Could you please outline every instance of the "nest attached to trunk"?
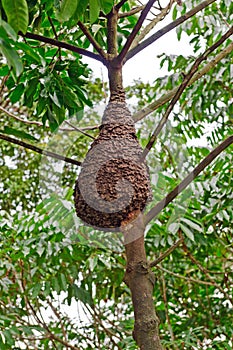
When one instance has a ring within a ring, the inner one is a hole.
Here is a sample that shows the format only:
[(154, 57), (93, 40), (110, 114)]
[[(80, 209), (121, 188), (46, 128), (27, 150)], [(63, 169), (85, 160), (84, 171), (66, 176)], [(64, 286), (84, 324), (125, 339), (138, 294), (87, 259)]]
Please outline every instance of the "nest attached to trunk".
[(99, 136), (92, 144), (82, 165), (81, 171), (76, 182), (74, 194), (75, 205), (77, 216), (81, 218), (87, 225), (106, 231), (118, 231), (123, 221), (128, 219), (130, 214), (136, 211), (140, 212), (144, 209), (147, 202), (151, 196), (151, 190), (148, 169), (145, 163), (141, 159), (142, 150), (138, 142), (135, 131), (134, 123), (130, 113), (125, 103), (114, 102), (110, 102), (105, 110), (103, 117)]

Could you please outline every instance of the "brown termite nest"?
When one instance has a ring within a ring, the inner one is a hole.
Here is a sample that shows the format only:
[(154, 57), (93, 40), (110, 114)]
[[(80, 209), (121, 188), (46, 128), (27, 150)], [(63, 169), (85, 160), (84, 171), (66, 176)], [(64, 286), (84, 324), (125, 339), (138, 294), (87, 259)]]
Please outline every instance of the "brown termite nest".
[(130, 112), (124, 102), (110, 102), (106, 108), (102, 120), (99, 136), (95, 139), (90, 148), (82, 165), (80, 173), (76, 182), (74, 194), (76, 213), (87, 225), (106, 231), (119, 231), (122, 222), (128, 219), (132, 213), (138, 212), (142, 212), (151, 196), (151, 190), (148, 169), (144, 161), (141, 160), (142, 150), (137, 139), (133, 120)]

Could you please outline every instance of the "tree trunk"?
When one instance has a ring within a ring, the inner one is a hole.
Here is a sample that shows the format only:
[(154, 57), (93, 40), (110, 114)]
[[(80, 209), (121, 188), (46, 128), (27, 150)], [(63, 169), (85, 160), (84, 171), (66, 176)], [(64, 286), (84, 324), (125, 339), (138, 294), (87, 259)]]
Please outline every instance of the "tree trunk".
[(159, 320), (156, 314), (153, 299), (153, 291), (155, 280), (154, 274), (152, 272), (147, 261), (144, 243), (144, 226), (141, 213), (135, 220), (127, 224), (122, 224), (122, 231), (124, 235), (127, 260), (126, 270), (124, 280), (130, 289), (131, 291), (134, 313), (135, 322), (134, 327), (133, 336), (137, 344), (141, 350), (163, 350), (162, 346), (160, 342), (159, 333)]

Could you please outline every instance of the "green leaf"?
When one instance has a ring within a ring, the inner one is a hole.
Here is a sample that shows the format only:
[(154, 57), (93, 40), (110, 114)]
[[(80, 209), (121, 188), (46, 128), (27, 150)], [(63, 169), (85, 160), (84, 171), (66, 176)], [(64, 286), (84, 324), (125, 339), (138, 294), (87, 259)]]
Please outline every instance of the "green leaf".
[(81, 287), (79, 287), (75, 284), (73, 284), (74, 295), (77, 299), (81, 301), (85, 304), (93, 305), (92, 304), (92, 299), (90, 293)]
[(22, 51), (32, 59), (38, 63), (41, 64), (43, 60), (41, 56), (36, 52), (34, 48), (33, 48), (29, 45), (21, 42), (17, 42), (19, 43), (16, 43), (16, 47), (19, 49), (24, 50)]
[(65, 276), (62, 272), (59, 277), (60, 277), (60, 285), (62, 290), (66, 291), (67, 287), (67, 281)]
[(41, 283), (38, 283), (33, 287), (31, 296), (33, 299), (38, 297), (38, 296), (40, 292), (42, 287)]
[(15, 31), (16, 33), (21, 32), (25, 34), (27, 30), (29, 19), (28, 7), (27, 2), (26, 0), (2, 0), (2, 5), (6, 14), (8, 21), (8, 22)]
[(58, 278), (54, 276), (51, 280), (53, 289), (54, 289), (59, 295), (61, 290)]
[(78, 0), (63, 0), (61, 3), (59, 11), (57, 11), (57, 17), (60, 22), (66, 21), (70, 19), (74, 14), (76, 10), (78, 2), (76, 1)]
[(88, 0), (78, 0), (77, 5), (77, 6), (74, 16), (75, 20), (80, 20), (86, 9), (88, 4)]
[(4, 126), (4, 129), (0, 131), (1, 133), (15, 136), (21, 139), (25, 139), (33, 141), (38, 141), (38, 139), (37, 139), (31, 135), (23, 131), (6, 126)]
[(169, 230), (172, 234), (176, 234), (177, 230), (178, 232), (179, 227), (179, 223), (173, 222), (175, 223), (171, 223), (168, 227), (168, 232)]
[(203, 231), (202, 226), (199, 225), (190, 220), (185, 218), (181, 218), (180, 221), (182, 221), (186, 223), (187, 225), (196, 230), (199, 232), (202, 232)]
[(90, 0), (89, 4), (90, 10), (90, 23), (94, 23), (97, 19), (99, 15), (100, 9), (100, 7), (99, 0)]
[(23, 69), (23, 66), (21, 61), (16, 51), (11, 47), (9, 43), (4, 40), (0, 38), (0, 50), (5, 57), (6, 57), (8, 64), (9, 67), (12, 67), (16, 75), (17, 76), (18, 76), (22, 73)]
[(173, 10), (172, 15), (173, 22), (177, 17), (177, 13), (178, 13), (177, 9), (177, 5), (176, 5)]
[(14, 340), (11, 334), (10, 330), (6, 329), (3, 333), (6, 339), (6, 343), (10, 345), (13, 345), (14, 344)]
[(112, 0), (100, 0), (100, 6), (102, 11), (106, 14), (108, 14), (111, 10), (114, 4), (114, 1)]
[(0, 18), (0, 26), (2, 26), (9, 37), (13, 39), (15, 42), (17, 39), (17, 35), (13, 28), (6, 22)]
[(22, 84), (17, 85), (15, 89), (11, 92), (10, 97), (11, 102), (14, 103), (15, 103), (20, 100), (20, 98), (24, 92), (25, 88), (24, 84), (20, 83)]
[(194, 238), (194, 236), (191, 230), (182, 224), (180, 224), (180, 227), (181, 229), (190, 240), (195, 241)]

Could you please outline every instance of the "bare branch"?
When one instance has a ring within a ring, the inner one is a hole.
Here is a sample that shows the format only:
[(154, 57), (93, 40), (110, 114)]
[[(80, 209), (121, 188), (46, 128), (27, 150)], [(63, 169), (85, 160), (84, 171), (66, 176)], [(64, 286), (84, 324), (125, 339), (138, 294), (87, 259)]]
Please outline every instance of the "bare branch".
[(155, 216), (156, 216), (170, 203), (197, 177), (215, 158), (229, 146), (233, 143), (233, 135), (231, 136), (230, 136), (226, 139), (218, 146), (212, 151), (193, 169), (185, 179), (181, 181), (181, 183), (174, 188), (168, 195), (153, 207), (145, 216), (145, 220), (144, 221), (146, 226)]
[[(142, 119), (166, 103), (173, 98), (179, 88), (180, 87), (175, 87), (175, 88), (171, 90), (166, 94), (162, 96), (157, 100), (153, 102), (138, 112), (134, 114), (133, 118), (135, 122), (136, 122)], [(189, 86), (206, 74), (224, 58), (230, 53), (232, 52), (233, 48), (233, 42), (232, 42), (223, 50), (217, 55), (207, 64), (199, 71), (195, 73), (189, 82), (187, 86)]]
[(38, 147), (25, 142), (20, 140), (15, 139), (3, 134), (0, 134), (0, 139), (4, 140), (11, 143), (16, 144), (25, 148), (33, 151), (40, 154), (57, 159), (62, 160), (67, 163), (73, 164), (79, 166), (83, 163), (79, 162), (81, 161), (77, 161), (71, 158), (65, 157), (61, 155), (42, 149)]
[(189, 11), (185, 14), (163, 28), (152, 35), (147, 39), (146, 39), (136, 47), (128, 52), (128, 53), (125, 58), (124, 63), (130, 59), (145, 48), (153, 43), (161, 37), (185, 21), (212, 3), (216, 1), (217, 0), (205, 0), (200, 4)]
[(78, 21), (78, 25), (82, 31), (89, 41), (100, 55), (101, 56), (105, 59), (108, 57), (102, 48), (97, 42), (87, 28), (81, 21)]
[(47, 299), (47, 302), (54, 314), (58, 320), (62, 330), (63, 336), (66, 342), (67, 342), (67, 335), (64, 323), (63, 322), (62, 318), (59, 312), (50, 300)]
[(153, 146), (155, 142), (158, 135), (167, 121), (169, 116), (172, 111), (174, 106), (179, 99), (182, 93), (187, 86), (191, 80), (191, 79), (198, 69), (199, 65), (218, 47), (233, 34), (233, 25), (217, 42), (210, 47), (200, 56), (196, 59), (190, 70), (186, 76), (185, 76), (183, 81), (180, 85), (176, 93), (172, 99), (167, 109), (155, 130), (151, 136), (149, 141), (144, 150), (141, 158), (145, 158)]
[(208, 270), (192, 255), (184, 241), (183, 239), (182, 246), (183, 244), (183, 249), (185, 253), (185, 254), (192, 262), (192, 263), (196, 265), (200, 271), (206, 275), (206, 276), (212, 283), (214, 285), (223, 293), (226, 299), (229, 299), (232, 304), (233, 304), (233, 300), (231, 296), (227, 293), (226, 293), (225, 289), (214, 280), (209, 274)]
[(155, 260), (154, 261), (150, 263), (150, 267), (153, 267), (157, 265), (173, 252), (183, 241), (183, 238), (180, 238), (177, 242), (165, 251), (165, 253), (164, 253)]
[(21, 33), (20, 34), (24, 37), (30, 39), (36, 40), (42, 42), (50, 44), (57, 47), (66, 49), (79, 54), (82, 55), (86, 56), (101, 62), (105, 65), (106, 65), (107, 61), (102, 57), (99, 55), (89, 51), (70, 44), (50, 38), (46, 37), (36, 34), (27, 32), (25, 35)]
[(156, 0), (149, 0), (145, 7), (142, 11), (140, 16), (137, 22), (132, 31), (127, 39), (127, 40), (119, 55), (118, 56), (118, 60), (119, 62), (123, 62), (124, 59), (133, 41), (141, 27), (145, 19), (151, 8)]
[(194, 283), (206, 285), (212, 286), (213, 284), (213, 283), (205, 281), (204, 281), (197, 279), (186, 277), (182, 275), (180, 275), (164, 268), (158, 265), (157, 268), (162, 271), (168, 273), (168, 274), (180, 279), (183, 279), (189, 282)]
[(129, 12), (119, 13), (118, 18), (123, 18), (131, 16), (141, 11), (145, 8), (145, 5), (141, 5), (141, 6), (136, 7), (130, 10)]
[(91, 135), (85, 132), (79, 128), (75, 126), (68, 121), (66, 121), (64, 122), (72, 127), (72, 128), (86, 136), (94, 140), (95, 138)]

